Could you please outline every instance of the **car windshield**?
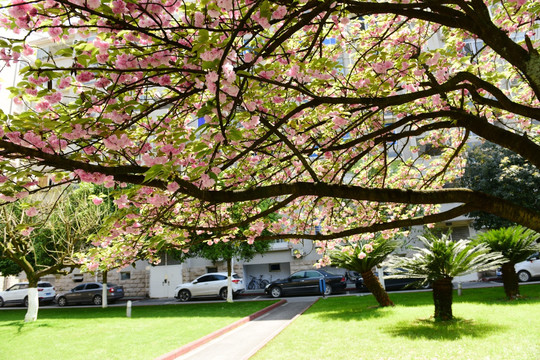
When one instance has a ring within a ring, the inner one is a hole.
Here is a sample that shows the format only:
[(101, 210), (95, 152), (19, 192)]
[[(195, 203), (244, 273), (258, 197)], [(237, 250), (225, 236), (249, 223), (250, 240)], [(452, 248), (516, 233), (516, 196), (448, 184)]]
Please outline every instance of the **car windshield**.
[(328, 272), (329, 271), (318, 269), (320, 270), (316, 270), (325, 276), (338, 276), (338, 275)]

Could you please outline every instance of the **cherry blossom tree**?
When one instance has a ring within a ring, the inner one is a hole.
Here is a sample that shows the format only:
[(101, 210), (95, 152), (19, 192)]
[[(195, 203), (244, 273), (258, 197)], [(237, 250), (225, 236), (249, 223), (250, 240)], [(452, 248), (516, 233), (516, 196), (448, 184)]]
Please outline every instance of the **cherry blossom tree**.
[(39, 305), (37, 287), (38, 281), (46, 275), (66, 274), (81, 264), (81, 253), (90, 246), (88, 242), (89, 238), (100, 230), (101, 224), (113, 209), (105, 204), (99, 206), (92, 203), (91, 199), (97, 199), (95, 186), (86, 184), (75, 189), (68, 187), (48, 191), (44, 195), (38, 194), (25, 198), (24, 202), (11, 203), (0, 207), (0, 258), (6, 259), (15, 264), (19, 272), (24, 272), (28, 280), (28, 309), (24, 321), (29, 322), (37, 320)]
[[(489, 194), (462, 188), (444, 188), (462, 174), (465, 163), (463, 154), (470, 140), (487, 140), (516, 153), (539, 169), (540, 65), (537, 30), (540, 5), (535, 0), (407, 1), (369, 2), (352, 1), (180, 0), (15, 0), (2, 8), (1, 25), (14, 34), (0, 39), (0, 56), (6, 66), (20, 66), (21, 80), (11, 90), (18, 111), (0, 114), (1, 201), (11, 202), (61, 184), (80, 181), (115, 186), (121, 191), (115, 203), (123, 212), (99, 247), (110, 256), (95, 256), (87, 262), (90, 269), (108, 261), (127, 265), (142, 249), (151, 255), (168, 244), (187, 249), (194, 242), (188, 234), (197, 232), (199, 240), (219, 231), (225, 241), (237, 237), (237, 228), (247, 227), (240, 237), (248, 242), (266, 239), (314, 239), (322, 253), (340, 239), (359, 242), (377, 231), (388, 237), (398, 229), (443, 221), (473, 211), (487, 212), (540, 231), (540, 213)], [(243, 214), (239, 221), (228, 216), (228, 207), (241, 203)], [(45, 174), (55, 181), (49, 186), (39, 186), (34, 179)], [(280, 213), (279, 222), (265, 223), (266, 214)], [(263, 212), (257, 203), (268, 200), (272, 205)], [(320, 264), (327, 265), (330, 259), (324, 256)], [(268, 227), (273, 235), (261, 234)], [(449, 210), (439, 205), (454, 204)]]

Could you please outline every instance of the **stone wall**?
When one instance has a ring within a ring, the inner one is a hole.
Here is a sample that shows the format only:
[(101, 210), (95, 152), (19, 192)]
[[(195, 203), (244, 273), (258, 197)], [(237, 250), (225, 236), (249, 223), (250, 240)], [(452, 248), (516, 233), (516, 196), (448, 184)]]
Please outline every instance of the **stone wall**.
[[(130, 267), (125, 269), (112, 271), (107, 274), (107, 282), (110, 284), (120, 285), (124, 287), (124, 292), (126, 297), (148, 297), (149, 272), (143, 268), (134, 268)], [(67, 275), (58, 275), (42, 278), (42, 280), (51, 282), (55, 287), (57, 294), (68, 292), (73, 288), (82, 283), (89, 282), (102, 282), (103, 278), (101, 273), (94, 275), (87, 273), (80, 273), (77, 269), (74, 272)]]
[(3, 291), (15, 284), (19, 282), (18, 278), (14, 276), (5, 276), (0, 275), (0, 291)]

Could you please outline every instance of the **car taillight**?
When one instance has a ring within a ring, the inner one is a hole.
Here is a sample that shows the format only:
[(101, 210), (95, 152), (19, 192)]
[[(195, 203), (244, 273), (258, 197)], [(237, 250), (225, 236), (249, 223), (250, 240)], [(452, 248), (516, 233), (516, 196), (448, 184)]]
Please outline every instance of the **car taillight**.
[(341, 282), (346, 282), (346, 281), (345, 277), (342, 277), (341, 280)]
[(232, 282), (236, 284), (237, 284), (241, 281), (238, 279), (233, 279)]
[(108, 292), (109, 291), (111, 293), (115, 292), (114, 291), (114, 289), (113, 288), (109, 288)]
[(42, 291), (45, 289), (41, 288), (36, 289), (38, 290), (38, 292)]

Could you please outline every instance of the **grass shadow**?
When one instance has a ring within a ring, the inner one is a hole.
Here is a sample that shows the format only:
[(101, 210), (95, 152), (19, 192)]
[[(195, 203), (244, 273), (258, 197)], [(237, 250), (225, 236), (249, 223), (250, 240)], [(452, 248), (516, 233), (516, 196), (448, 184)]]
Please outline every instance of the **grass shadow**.
[(0, 325), (0, 329), (3, 327), (12, 327), (17, 329), (17, 333), (22, 333), (25, 327), (33, 327), (31, 328), (40, 327), (38, 328), (45, 327), (52, 328), (52, 326), (46, 323), (28, 322), (28, 323), (23, 321), (25, 320), (19, 320), (21, 321), (16, 321), (4, 323), (5, 324)]
[(403, 321), (393, 325), (384, 331), (393, 337), (404, 337), (412, 339), (439, 340), (458, 340), (465, 337), (480, 338), (485, 338), (489, 336), (493, 333), (500, 332), (506, 329), (502, 326), (485, 323), (481, 323), (471, 320), (457, 318), (448, 322), (437, 322), (433, 319), (419, 319), (413, 322)]
[(322, 321), (333, 321), (337, 320), (347, 322), (364, 321), (366, 320), (391, 316), (391, 312), (388, 311), (389, 308), (384, 308), (379, 306), (374, 299), (368, 299), (355, 296), (348, 296), (346, 297), (321, 299), (308, 309), (305, 314), (309, 314), (313, 315)]
[(383, 308), (372, 306), (361, 309), (356, 308), (350, 309), (338, 309), (331, 311), (327, 311), (316, 314), (317, 318), (323, 321), (333, 321), (337, 320), (347, 322), (361, 321), (390, 316), (389, 312), (383, 310)]

